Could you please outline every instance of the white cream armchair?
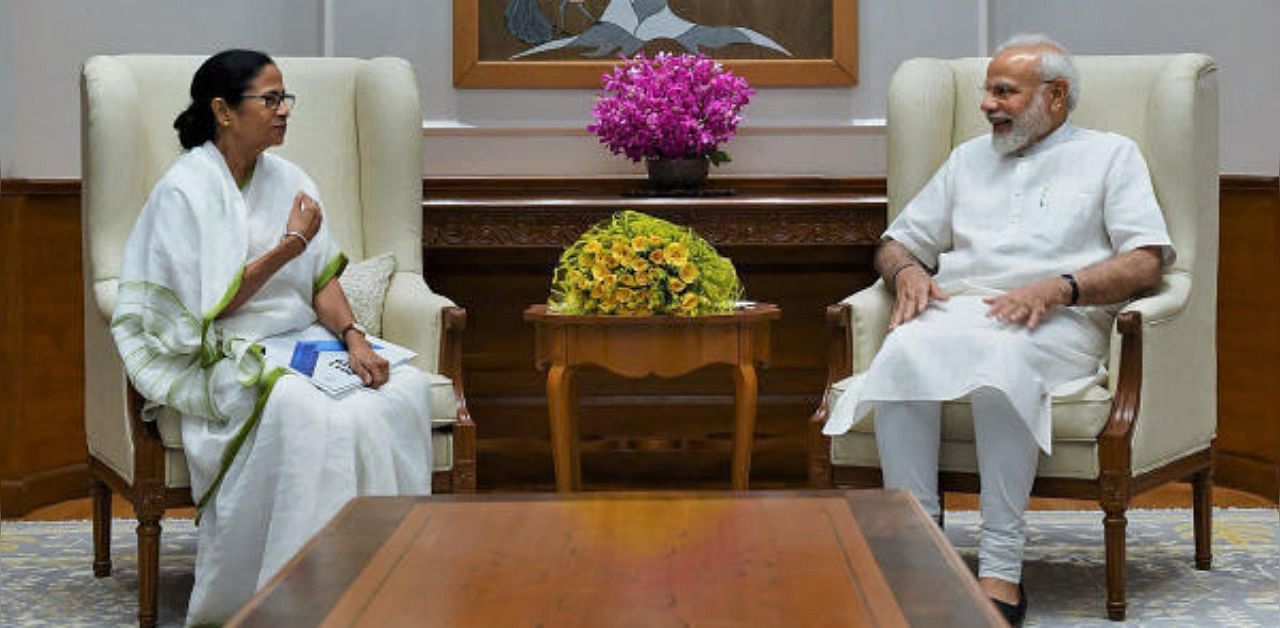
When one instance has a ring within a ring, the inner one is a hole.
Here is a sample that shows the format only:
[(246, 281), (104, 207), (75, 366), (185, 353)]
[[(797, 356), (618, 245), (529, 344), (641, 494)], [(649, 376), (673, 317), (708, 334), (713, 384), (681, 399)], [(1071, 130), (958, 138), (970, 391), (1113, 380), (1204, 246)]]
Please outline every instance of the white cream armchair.
[[(1196, 568), (1210, 568), (1211, 454), (1216, 425), (1215, 313), (1218, 248), (1218, 120), (1215, 66), (1207, 56), (1206, 55), (1076, 57), (1084, 94), (1071, 120), (1080, 126), (1116, 132), (1131, 138), (1142, 148), (1178, 256), (1156, 293), (1131, 302), (1118, 317), (1112, 336), (1108, 383), (1070, 400), (1055, 400), (1053, 407), (1053, 456), (1041, 456), (1034, 491), (1035, 495), (1098, 499), (1104, 512), (1107, 577), (1107, 614), (1113, 619), (1124, 619), (1125, 511), (1131, 496), (1166, 482), (1190, 478), (1193, 484)], [(891, 81), (888, 108), (888, 211), (890, 221), (924, 185), (956, 145), (990, 130), (979, 110), (979, 86), (985, 78), (986, 59), (915, 59), (902, 64)], [(853, 373), (866, 370), (884, 338), (893, 297), (880, 281), (827, 310), (832, 332), (828, 391), (810, 426), (810, 481), (821, 488), (834, 484), (875, 485), (880, 483), (873, 419), (865, 421), (848, 434), (829, 439), (820, 434), (830, 405)], [(977, 468), (969, 403), (965, 400), (944, 404), (940, 486), (946, 490), (977, 491)]]
[[(181, 151), (171, 121), (189, 103), (188, 85), (203, 56), (98, 56), (86, 61), (82, 75), (83, 242), (85, 287), (85, 417), (94, 511), (95, 576), (110, 574), (109, 536), (111, 491), (130, 498), (138, 517), (139, 621), (143, 626), (156, 623), (159, 522), (166, 508), (192, 504), (179, 427), (162, 419), (158, 424), (139, 421), (140, 399), (128, 384), (107, 326), (115, 303), (118, 272), (125, 242), (152, 186)], [(433, 485), (435, 491), (475, 491), (475, 431), (464, 401), (460, 365), (460, 341), (466, 312), (430, 290), (423, 278), (421, 227), (422, 164), (420, 103), (414, 75), (407, 61), (389, 58), (373, 59), (277, 59), (289, 89), (299, 95), (299, 106), (291, 119), (287, 141), (275, 151), (302, 166), (320, 186), (328, 226), (352, 262), (388, 251), (394, 254), (395, 266), (382, 314), (383, 336), (418, 352), (415, 366), (450, 377), (434, 394), (435, 416), (441, 417), (433, 431), (434, 466)]]

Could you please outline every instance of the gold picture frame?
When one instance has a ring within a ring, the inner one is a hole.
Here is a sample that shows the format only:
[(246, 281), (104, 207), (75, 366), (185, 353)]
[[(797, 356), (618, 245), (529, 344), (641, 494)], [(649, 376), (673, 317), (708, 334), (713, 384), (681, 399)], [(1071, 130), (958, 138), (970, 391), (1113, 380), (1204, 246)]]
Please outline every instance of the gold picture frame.
[[(849, 86), (857, 84), (857, 0), (733, 0), (736, 11), (754, 15), (758, 21), (740, 26), (720, 26), (708, 19), (708, 25), (685, 19), (680, 14), (714, 16), (716, 11), (725, 12), (726, 0), (453, 0), (453, 84), (460, 88), (600, 88), (602, 75), (613, 67), (630, 46), (680, 51), (691, 42), (706, 53), (705, 41), (720, 46), (709, 54), (757, 87)], [(636, 25), (637, 6), (652, 12), (664, 12), (656, 22), (684, 25), (680, 40), (661, 36), (643, 40), (644, 18), (633, 32), (604, 19), (630, 9), (619, 23)], [(789, 52), (795, 41), (813, 48), (802, 55)], [(790, 38), (771, 38), (765, 32), (792, 32)], [(524, 17), (527, 28), (512, 25)], [(584, 54), (599, 54), (595, 59), (581, 60)], [(808, 11), (797, 5), (809, 2)]]

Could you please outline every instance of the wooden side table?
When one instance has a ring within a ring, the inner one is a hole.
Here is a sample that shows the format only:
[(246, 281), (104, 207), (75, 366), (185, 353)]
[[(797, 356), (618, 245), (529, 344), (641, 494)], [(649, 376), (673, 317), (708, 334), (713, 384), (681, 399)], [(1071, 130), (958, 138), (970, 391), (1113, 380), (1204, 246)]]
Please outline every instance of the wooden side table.
[(770, 322), (781, 317), (781, 311), (773, 304), (757, 304), (729, 314), (693, 317), (659, 316), (577, 316), (551, 313), (544, 304), (536, 304), (524, 311), (524, 319), (536, 325), (536, 367), (547, 372), (547, 398), (557, 491), (567, 492), (581, 489), (577, 399), (574, 373), (580, 366), (593, 365), (628, 378), (655, 376), (670, 379), (709, 365), (721, 364), (731, 366), (735, 387), (735, 412), (732, 463), (732, 485), (735, 490), (748, 489), (752, 440), (756, 415), (757, 386), (756, 367), (765, 368), (770, 354)]

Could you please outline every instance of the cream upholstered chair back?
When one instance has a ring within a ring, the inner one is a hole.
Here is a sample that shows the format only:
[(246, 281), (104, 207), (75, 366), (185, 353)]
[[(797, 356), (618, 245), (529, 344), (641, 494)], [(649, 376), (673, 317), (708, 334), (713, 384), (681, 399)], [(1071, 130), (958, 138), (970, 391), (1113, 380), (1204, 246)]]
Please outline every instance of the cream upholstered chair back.
[[(277, 58), (287, 89), (298, 96), (284, 144), (271, 151), (299, 164), (319, 184), (327, 222), (344, 251), (354, 260), (387, 251), (395, 252), (397, 271), (421, 272), (421, 137), (403, 130), (420, 126), (421, 114), (415, 78), (408, 63), (400, 59)], [(188, 90), (194, 72), (206, 56), (138, 56), (93, 57), (86, 63), (84, 93), (95, 105), (84, 107), (86, 144), (105, 153), (82, 155), (85, 194), (88, 265), (99, 309), (108, 316), (114, 303), (114, 285), (128, 234), (152, 187), (182, 151), (171, 122), (190, 101)]]
[[(421, 112), (415, 76), (409, 64), (401, 59), (277, 58), (287, 90), (298, 96), (284, 144), (270, 150), (299, 164), (319, 185), (327, 224), (344, 251), (353, 261), (392, 251), (396, 265), (382, 318), (384, 336), (419, 353), (413, 364), (429, 372), (439, 372), (441, 308), (454, 305), (428, 289), (422, 276), (421, 221)], [(91, 454), (132, 483), (132, 447), (127, 423), (124, 372), (107, 327), (115, 304), (119, 268), (127, 238), (152, 187), (182, 151), (172, 121), (188, 105), (190, 80), (206, 56), (97, 56), (86, 61), (82, 75), (82, 201), (85, 290), (86, 429)], [(185, 462), (162, 421), (161, 431), (171, 452), (165, 475), (168, 486), (185, 486)], [(442, 394), (442, 421), (449, 422), (451, 398)], [(437, 453), (437, 465), (451, 461), (447, 450)]]
[[(1215, 323), (1218, 238), (1218, 104), (1215, 66), (1211, 58), (1197, 54), (1151, 56), (1078, 56), (1074, 58), (1080, 77), (1081, 100), (1069, 120), (1076, 125), (1121, 134), (1135, 141), (1143, 152), (1178, 258), (1166, 272), (1157, 304), (1165, 310), (1144, 312), (1144, 316), (1177, 314), (1187, 336), (1173, 339), (1172, 361), (1145, 360), (1141, 407), (1144, 414), (1159, 418), (1139, 423), (1134, 440), (1134, 472), (1180, 453), (1196, 443), (1206, 446), (1216, 427)], [(948, 60), (921, 58), (902, 63), (891, 81), (888, 103), (888, 163), (889, 218), (895, 217), (943, 163), (955, 146), (990, 131), (979, 107), (988, 59), (976, 58)], [(1113, 338), (1113, 362), (1120, 344)]]

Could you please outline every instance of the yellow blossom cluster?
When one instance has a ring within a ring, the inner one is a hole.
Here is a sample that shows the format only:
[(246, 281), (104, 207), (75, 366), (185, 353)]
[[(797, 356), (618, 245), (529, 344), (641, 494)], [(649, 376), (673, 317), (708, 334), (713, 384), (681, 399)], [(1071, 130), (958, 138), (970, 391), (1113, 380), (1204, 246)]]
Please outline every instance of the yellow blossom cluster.
[(571, 314), (600, 314), (640, 316), (661, 314), (692, 315), (729, 312), (741, 293), (741, 287), (731, 262), (716, 253), (708, 243), (690, 230), (639, 212), (623, 211), (590, 229), (563, 253), (554, 276), (550, 304), (555, 311)]

